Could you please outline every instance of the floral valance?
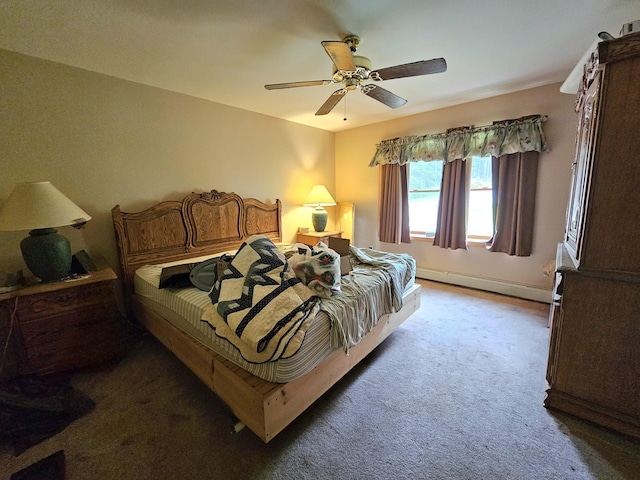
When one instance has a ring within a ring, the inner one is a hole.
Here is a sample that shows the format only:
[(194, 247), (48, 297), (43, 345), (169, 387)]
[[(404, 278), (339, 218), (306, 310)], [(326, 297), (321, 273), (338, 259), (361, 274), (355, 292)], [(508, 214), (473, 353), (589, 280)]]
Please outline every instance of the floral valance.
[(421, 136), (411, 136), (382, 141), (368, 166), (398, 163), (402, 165), (409, 162), (422, 161), (434, 161), (451, 162), (457, 159), (465, 159), (475, 156), (500, 156), (513, 153), (533, 151), (544, 152), (549, 151), (544, 135), (542, 124), (548, 117), (540, 115), (536, 115), (516, 120), (501, 121), (489, 126), (477, 127), (466, 127), (443, 133), (432, 134)]

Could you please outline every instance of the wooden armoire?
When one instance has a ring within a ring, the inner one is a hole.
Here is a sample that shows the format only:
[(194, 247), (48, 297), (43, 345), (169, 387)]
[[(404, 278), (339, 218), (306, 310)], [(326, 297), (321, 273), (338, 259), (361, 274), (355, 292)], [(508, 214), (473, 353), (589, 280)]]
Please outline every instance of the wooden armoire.
[(564, 241), (558, 245), (554, 299), (551, 308), (551, 332), (547, 379), (549, 386), (545, 400), (546, 407), (562, 411), (640, 440), (640, 32), (600, 43), (586, 66), (583, 81), (575, 103), (578, 115), (575, 159)]

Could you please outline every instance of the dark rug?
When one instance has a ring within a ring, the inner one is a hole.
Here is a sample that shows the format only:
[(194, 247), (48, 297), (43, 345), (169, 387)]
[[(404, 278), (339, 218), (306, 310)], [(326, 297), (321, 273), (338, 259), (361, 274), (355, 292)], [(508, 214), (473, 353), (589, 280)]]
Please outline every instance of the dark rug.
[(19, 455), (33, 446), (65, 429), (70, 423), (86, 414), (95, 407), (95, 402), (83, 393), (70, 386), (67, 378), (53, 377), (38, 377), (31, 376), (16, 378), (0, 384), (0, 444), (7, 444), (11, 446), (15, 455)]

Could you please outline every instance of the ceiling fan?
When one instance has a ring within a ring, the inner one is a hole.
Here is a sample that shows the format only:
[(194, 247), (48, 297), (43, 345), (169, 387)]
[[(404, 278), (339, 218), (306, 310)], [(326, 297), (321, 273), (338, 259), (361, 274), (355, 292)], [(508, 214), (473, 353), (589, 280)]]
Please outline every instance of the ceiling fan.
[(392, 108), (397, 108), (405, 104), (406, 100), (377, 85), (362, 83), (368, 80), (378, 81), (446, 72), (447, 66), (444, 58), (438, 58), (399, 65), (371, 71), (371, 62), (368, 58), (354, 54), (360, 43), (360, 38), (355, 35), (349, 35), (341, 41), (321, 41), (322, 45), (333, 62), (333, 75), (331, 80), (318, 80), (264, 85), (267, 90), (283, 89), (297, 87), (327, 85), (340, 83), (344, 86), (332, 94), (314, 115), (326, 115), (338, 104), (348, 91), (360, 89), (364, 94)]

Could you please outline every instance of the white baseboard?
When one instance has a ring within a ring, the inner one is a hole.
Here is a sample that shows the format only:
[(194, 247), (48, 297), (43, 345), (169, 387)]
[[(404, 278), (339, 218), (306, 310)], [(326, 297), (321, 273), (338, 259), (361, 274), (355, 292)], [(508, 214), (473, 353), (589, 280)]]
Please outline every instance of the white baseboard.
[(418, 267), (416, 273), (417, 278), (477, 289), (544, 303), (551, 303), (551, 290), (519, 284), (496, 280), (436, 270), (427, 269)]

